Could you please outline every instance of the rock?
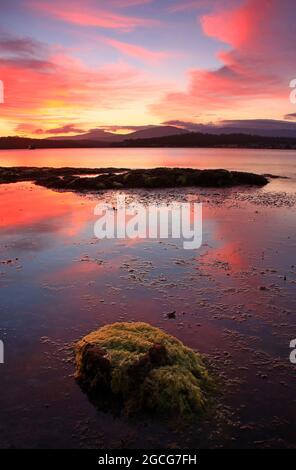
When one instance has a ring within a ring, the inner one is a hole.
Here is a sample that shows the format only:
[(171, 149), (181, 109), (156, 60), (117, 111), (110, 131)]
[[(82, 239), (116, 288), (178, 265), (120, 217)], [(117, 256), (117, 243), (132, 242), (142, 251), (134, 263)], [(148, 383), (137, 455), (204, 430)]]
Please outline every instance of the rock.
[(163, 366), (169, 363), (167, 351), (165, 346), (161, 344), (154, 344), (149, 350), (148, 355), (149, 353), (149, 358), (152, 365), (159, 366)]
[(86, 343), (84, 347), (82, 348), (81, 363), (78, 380), (82, 390), (90, 394), (90, 399), (94, 398), (93, 394), (99, 385), (102, 404), (102, 408), (105, 408), (106, 404), (108, 401), (111, 391), (110, 387), (111, 375), (111, 363), (107, 352), (94, 343)]
[(172, 311), (174, 312), (171, 312), (166, 315), (168, 319), (176, 319), (176, 311)]
[(0, 184), (24, 181), (33, 181), (37, 184), (48, 188), (60, 190), (85, 191), (98, 191), (108, 189), (137, 188), (167, 188), (196, 186), (203, 187), (229, 187), (245, 185), (264, 186), (270, 181), (264, 176), (251, 173), (227, 171), (222, 169), (212, 170), (202, 170), (187, 168), (158, 168), (142, 170), (118, 169), (57, 168), (16, 167), (8, 168), (0, 167)]
[(160, 416), (187, 419), (203, 415), (212, 402), (214, 390), (214, 383), (203, 363), (201, 356), (185, 346), (178, 340), (159, 329), (144, 323), (116, 323), (104, 327), (90, 334), (78, 342), (75, 347), (76, 359), (76, 380), (93, 404), (99, 409), (126, 415), (150, 414)]

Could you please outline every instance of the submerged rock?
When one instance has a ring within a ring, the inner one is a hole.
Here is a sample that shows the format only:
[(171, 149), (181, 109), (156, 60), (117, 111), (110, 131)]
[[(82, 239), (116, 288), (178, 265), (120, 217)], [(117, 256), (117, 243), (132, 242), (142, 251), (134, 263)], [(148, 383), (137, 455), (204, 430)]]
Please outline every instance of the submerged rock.
[(195, 416), (202, 416), (210, 405), (213, 392), (213, 382), (199, 354), (183, 345), (180, 341), (159, 329), (144, 323), (116, 323), (104, 327), (88, 335), (78, 342), (75, 347), (76, 357), (76, 379), (82, 389), (88, 396), (91, 402), (101, 410), (110, 410), (119, 414), (132, 415), (142, 413), (168, 416), (176, 418), (191, 418)]

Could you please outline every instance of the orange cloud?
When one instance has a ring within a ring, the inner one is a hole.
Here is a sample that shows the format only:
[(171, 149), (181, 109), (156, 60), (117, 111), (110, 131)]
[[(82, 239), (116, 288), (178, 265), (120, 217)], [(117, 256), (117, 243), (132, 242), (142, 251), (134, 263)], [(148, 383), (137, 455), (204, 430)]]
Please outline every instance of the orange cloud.
[(144, 107), (168, 87), (168, 83), (152, 77), (134, 67), (122, 62), (92, 68), (62, 52), (56, 53), (55, 48), (39, 48), (39, 56), (24, 54), (19, 38), (14, 53), (11, 48), (11, 55), (0, 57), (0, 76), (5, 86), (5, 103), (1, 105), (1, 118), (11, 123), (12, 130), (21, 123), (25, 123), (26, 127), (21, 129), (24, 133), (27, 129), (29, 135), (44, 133), (49, 129), (61, 127), (66, 124), (84, 122), (93, 126), (98, 124), (100, 112), (106, 115), (110, 123), (118, 124), (118, 117), (121, 112), (129, 118), (129, 114), (139, 110), (144, 113)]

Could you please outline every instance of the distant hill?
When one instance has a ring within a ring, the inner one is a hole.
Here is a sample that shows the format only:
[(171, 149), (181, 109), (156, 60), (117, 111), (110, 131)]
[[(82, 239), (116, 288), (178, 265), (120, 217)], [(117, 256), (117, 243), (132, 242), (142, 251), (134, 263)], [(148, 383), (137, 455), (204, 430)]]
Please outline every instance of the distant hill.
[(124, 140), (121, 135), (114, 134), (110, 132), (105, 131), (101, 129), (93, 129), (86, 133), (73, 136), (69, 137), (70, 136), (60, 136), (50, 137), (45, 140), (50, 141), (68, 141), (70, 140), (74, 142), (85, 141), (104, 142), (108, 143), (115, 142), (120, 142)]
[(104, 147), (131, 148), (167, 147), (170, 148), (265, 148), (288, 149), (296, 149), (296, 138), (274, 137), (267, 137), (255, 135), (250, 135), (238, 133), (217, 135), (201, 133), (183, 133), (151, 138), (135, 138), (135, 134), (139, 136), (146, 135), (145, 132), (139, 131), (132, 134), (132, 138), (125, 136), (125, 140), (117, 142), (100, 141), (98, 140), (71, 139), (63, 140), (33, 139), (17, 137), (4, 137), (0, 138), (0, 149), (27, 149), (28, 147), (45, 148), (100, 148)]
[[(296, 122), (288, 121), (255, 119), (251, 120), (220, 121), (219, 124), (201, 124), (183, 121), (168, 121), (158, 126), (150, 125), (128, 134), (115, 134), (106, 130), (97, 128), (82, 134), (75, 135), (70, 137), (65, 135), (41, 139), (33, 139), (14, 136), (0, 138), (0, 149), (24, 149), (30, 146), (38, 148), (89, 148), (112, 147), (211, 147), (278, 148), (296, 149)], [(292, 119), (293, 114), (286, 117)]]
[(69, 137), (65, 136), (51, 137), (46, 140), (62, 141), (66, 140), (79, 141), (83, 140), (105, 142), (123, 142), (127, 139), (131, 140), (138, 139), (145, 139), (163, 137), (174, 135), (185, 134), (189, 131), (172, 126), (150, 126), (146, 129), (140, 130), (133, 132), (129, 134), (122, 135), (116, 134), (99, 129), (94, 129), (86, 133), (73, 136)]
[(263, 137), (269, 137), (292, 138), (296, 138), (296, 127), (290, 129), (282, 127), (282, 128), (262, 129), (254, 127), (246, 128), (241, 128), (233, 126), (234, 127), (223, 127), (219, 129), (216, 127), (202, 131), (204, 132), (216, 135), (234, 134), (238, 133), (248, 135), (259, 135)]
[(169, 126), (158, 126), (156, 127), (152, 127), (148, 129), (140, 130), (128, 135), (124, 135), (124, 140), (148, 139), (166, 137), (178, 135), (184, 135), (188, 134), (188, 131), (177, 127)]
[[(292, 120), (291, 121), (287, 120), (290, 117), (291, 118), (295, 115), (287, 115), (287, 119), (285, 120), (259, 119), (235, 120), (225, 120), (215, 124), (209, 124), (195, 123), (177, 120), (175, 121), (169, 121), (163, 124), (180, 127), (187, 130), (187, 132), (218, 135), (235, 134), (258, 135), (264, 137), (269, 137), (296, 138), (296, 122)], [(296, 116), (292, 119), (296, 119)]]
[(276, 137), (268, 137), (257, 135), (249, 135), (242, 133), (223, 134), (219, 135), (200, 133), (189, 133), (182, 135), (176, 135), (151, 139), (126, 140), (126, 141), (120, 144), (114, 144), (114, 146), (125, 147), (150, 147), (189, 148), (216, 148), (267, 148), (290, 149), (296, 149), (296, 138)]
[(18, 137), (2, 137), (0, 140), (0, 149), (26, 149), (30, 146), (41, 149), (52, 148), (97, 148), (110, 146), (105, 142), (91, 141), (83, 140), (79, 141), (65, 140), (57, 141), (59, 140), (38, 139), (34, 139)]

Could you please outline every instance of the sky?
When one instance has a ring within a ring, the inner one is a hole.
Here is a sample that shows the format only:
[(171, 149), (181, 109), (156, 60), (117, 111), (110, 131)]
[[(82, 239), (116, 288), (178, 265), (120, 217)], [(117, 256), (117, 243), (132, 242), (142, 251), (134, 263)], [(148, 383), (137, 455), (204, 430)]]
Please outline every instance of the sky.
[(44, 138), (61, 135), (72, 135), (98, 128), (123, 133), (150, 125), (184, 122), (208, 124), (229, 121), (256, 119), (296, 120), (296, 105), (290, 102), (290, 81), (296, 77), (295, 51), (296, 45), (296, 0), (83, 0), (0, 0), (0, 79), (4, 85), (4, 103), (0, 104), (0, 136), (13, 135)]

